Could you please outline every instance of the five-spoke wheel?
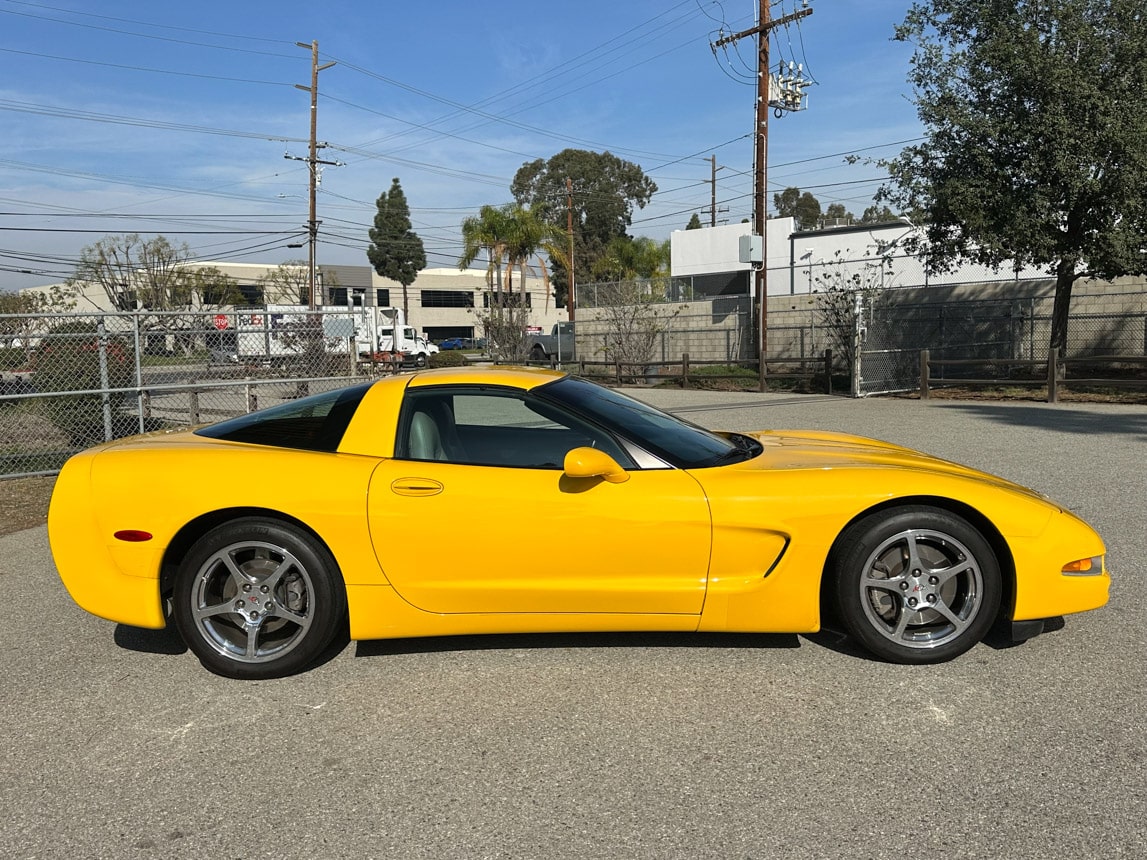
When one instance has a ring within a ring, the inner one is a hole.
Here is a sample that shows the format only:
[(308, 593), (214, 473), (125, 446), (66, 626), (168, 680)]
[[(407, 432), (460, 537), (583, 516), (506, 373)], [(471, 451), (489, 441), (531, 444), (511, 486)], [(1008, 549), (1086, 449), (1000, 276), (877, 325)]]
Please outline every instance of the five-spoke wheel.
[(312, 663), (333, 640), (346, 613), (345, 592), (335, 564), (326, 550), (301, 531), (273, 521), (245, 517), (219, 527), (204, 535), (190, 550), (176, 574), (173, 604), (174, 621), (184, 639), (206, 667), (224, 676), (249, 679), (278, 677), (300, 671)]
[(947, 511), (922, 506), (908, 506), (874, 514), (855, 523), (842, 536), (834, 552), (835, 598), (841, 619), (848, 632), (878, 656), (899, 663), (929, 663), (947, 660), (965, 651), (982, 639), (994, 621), (1001, 598), (1001, 571), (991, 546), (969, 522)]

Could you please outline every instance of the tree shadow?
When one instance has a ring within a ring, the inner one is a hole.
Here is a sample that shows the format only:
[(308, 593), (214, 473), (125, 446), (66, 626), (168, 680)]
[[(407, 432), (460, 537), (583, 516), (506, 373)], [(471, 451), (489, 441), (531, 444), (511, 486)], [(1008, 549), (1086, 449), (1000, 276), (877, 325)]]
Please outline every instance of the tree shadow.
[(1047, 430), (1070, 435), (1096, 436), (1100, 434), (1124, 436), (1140, 435), (1147, 438), (1147, 411), (1131, 406), (1116, 410), (1103, 410), (1093, 409), (1086, 405), (1071, 404), (1069, 408), (1061, 408), (1055, 405), (1031, 406), (996, 404), (979, 402), (971, 403), (947, 401), (940, 408), (962, 411), (986, 421), (1013, 426)]

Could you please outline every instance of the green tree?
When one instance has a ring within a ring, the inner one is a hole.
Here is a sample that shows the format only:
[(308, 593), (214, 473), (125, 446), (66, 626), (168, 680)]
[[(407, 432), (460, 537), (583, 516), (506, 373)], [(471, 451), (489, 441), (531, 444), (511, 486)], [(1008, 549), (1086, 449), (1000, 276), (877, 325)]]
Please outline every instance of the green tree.
[(773, 202), (778, 217), (793, 217), (796, 221), (798, 229), (805, 230), (812, 230), (817, 228), (822, 214), (821, 204), (816, 197), (809, 192), (802, 193), (799, 188), (790, 187), (774, 195)]
[(898, 216), (886, 205), (880, 206), (875, 204), (866, 208), (862, 214), (860, 221), (863, 224), (879, 224), (897, 222)]
[[(538, 217), (565, 232), (568, 222), (568, 205), (572, 205), (574, 246), (572, 263), (575, 274), (592, 272), (594, 263), (612, 239), (626, 235), (635, 209), (644, 207), (658, 188), (639, 166), (608, 153), (566, 149), (547, 160), (540, 159), (526, 163), (516, 172), (510, 190), (518, 203), (536, 209)], [(558, 305), (565, 306), (569, 268), (551, 255), (551, 267)], [(572, 195), (567, 195), (567, 179), (572, 183)]]
[(602, 255), (595, 264), (592, 274), (596, 281), (620, 281), (628, 279), (642, 279), (647, 281), (652, 278), (668, 276), (670, 266), (670, 244), (668, 240), (660, 243), (650, 237), (618, 237), (611, 241)]
[(368, 259), (376, 272), (381, 276), (400, 283), (402, 288), (404, 316), (409, 320), (409, 303), (408, 288), (415, 280), (419, 272), (426, 267), (426, 256), (422, 241), (412, 229), (409, 207), (398, 178), (394, 178), (389, 190), (378, 197), (376, 202), (377, 210), (369, 236), (371, 243), (367, 250)]
[(1049, 346), (1064, 350), (1072, 286), (1081, 277), (1109, 278), (1147, 273), (1147, 255), (1141, 253), (1147, 231), (1147, 21), (1142, 0), (960, 0), (930, 0), (913, 4), (895, 38), (915, 44), (910, 80), (927, 138), (887, 163), (891, 181), (878, 195), (907, 211), (924, 211), (928, 266), (935, 272), (963, 259), (987, 265), (1043, 266), (1057, 281)]
[(691, 217), (685, 228), (687, 230), (701, 229), (703, 226), (697, 213), (693, 212)]
[(825, 219), (832, 221), (844, 221), (850, 223), (856, 220), (852, 212), (849, 212), (843, 204), (839, 203), (834, 203), (829, 205), (825, 211)]
[[(549, 295), (550, 283), (545, 260), (564, 265), (568, 258), (563, 247), (565, 233), (541, 218), (537, 208), (511, 203), (499, 207), (484, 205), (476, 216), (465, 218), (462, 225), (463, 253), (459, 260), (459, 268), (466, 269), (483, 254), (487, 261), (487, 282), (493, 293), (491, 306), (478, 315), (492, 344), (492, 351), (500, 357), (509, 360), (524, 360), (526, 356), (526, 332), (529, 321), (526, 276), (531, 261), (536, 261), (542, 273), (545, 295)], [(519, 295), (513, 293), (513, 273), (516, 268), (521, 274)]]
[(542, 275), (544, 292), (547, 297), (547, 306), (551, 283), (546, 263), (547, 259), (558, 266), (568, 267), (568, 253), (565, 247), (567, 237), (564, 231), (540, 217), (539, 208), (534, 206), (528, 208), (513, 203), (507, 210), (508, 236), (506, 246), (507, 262), (507, 286), (511, 291), (510, 274), (516, 265), (521, 275), (522, 302), (525, 303), (527, 269), (531, 261), (537, 262)]
[(491, 290), (501, 293), (502, 287), (502, 270), (511, 236), (510, 205), (499, 207), (484, 204), (477, 215), (465, 218), (462, 223), (463, 252), (458, 263), (460, 269), (469, 268), (481, 255), (485, 255), (487, 263), (487, 283)]

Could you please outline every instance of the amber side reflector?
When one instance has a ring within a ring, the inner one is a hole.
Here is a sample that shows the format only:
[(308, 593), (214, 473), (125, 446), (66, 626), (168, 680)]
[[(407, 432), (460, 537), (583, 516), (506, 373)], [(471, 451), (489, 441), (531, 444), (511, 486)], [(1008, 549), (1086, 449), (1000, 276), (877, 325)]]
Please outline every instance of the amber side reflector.
[(151, 540), (153, 535), (145, 531), (128, 529), (130, 530), (121, 530), (114, 533), (114, 537), (119, 540), (127, 542), (145, 542)]
[(1098, 565), (1100, 559), (1096, 558), (1087, 558), (1071, 562), (1063, 566), (1062, 573), (1087, 573), (1092, 571), (1094, 567)]

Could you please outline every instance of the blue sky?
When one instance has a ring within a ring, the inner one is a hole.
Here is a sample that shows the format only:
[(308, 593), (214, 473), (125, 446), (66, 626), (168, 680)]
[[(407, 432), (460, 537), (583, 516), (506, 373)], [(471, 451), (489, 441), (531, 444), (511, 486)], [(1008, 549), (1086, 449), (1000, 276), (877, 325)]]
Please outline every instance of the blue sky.
[[(582, 0), (564, 5), (514, 0), (342, 3), (248, 0), (150, 3), (107, 0), (0, 0), (0, 107), (4, 144), (0, 162), (0, 289), (56, 282), (69, 275), (81, 249), (108, 234), (163, 234), (199, 258), (274, 263), (304, 255), (285, 246), (299, 240), (308, 214), (306, 165), (286, 157), (307, 155), (309, 102), (310, 52), (295, 43), (319, 41), (320, 62), (336, 64), (319, 74), (318, 139), (330, 143), (321, 156), (342, 165), (324, 169), (318, 198), (319, 262), (363, 265), (375, 198), (399, 177), (432, 268), (457, 265), (460, 222), (483, 205), (509, 202), (512, 176), (523, 163), (570, 147), (608, 151), (640, 165), (660, 188), (650, 205), (636, 212), (631, 233), (663, 239), (710, 203), (710, 156), (717, 156), (720, 218), (736, 222), (750, 216), (752, 187), (753, 49), (713, 53), (712, 40), (753, 26), (757, 0)], [(802, 62), (817, 84), (809, 89), (809, 109), (769, 121), (769, 189), (796, 185), (860, 215), (881, 181), (878, 166), (844, 163), (845, 154), (887, 158), (922, 133), (905, 83), (911, 47), (889, 40), (911, 0), (811, 0), (812, 16), (775, 32), (771, 57)], [(774, 3), (774, 18), (799, 7), (801, 0)]]

